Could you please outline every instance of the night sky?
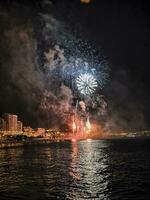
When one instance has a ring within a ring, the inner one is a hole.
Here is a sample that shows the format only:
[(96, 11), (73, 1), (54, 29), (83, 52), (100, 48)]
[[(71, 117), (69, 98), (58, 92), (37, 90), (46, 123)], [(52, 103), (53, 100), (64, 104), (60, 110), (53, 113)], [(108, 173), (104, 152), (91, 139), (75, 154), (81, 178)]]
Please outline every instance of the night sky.
[[(42, 23), (39, 26), (38, 21), (37, 13), (45, 13), (53, 16), (56, 21), (60, 21), (66, 25), (70, 32), (92, 43), (96, 49), (100, 50), (109, 64), (110, 70), (109, 80), (103, 89), (103, 93), (108, 106), (107, 109), (107, 115), (105, 119), (106, 123), (110, 123), (111, 130), (147, 130), (150, 126), (150, 105), (149, 107), (150, 97), (149, 89), (150, 83), (149, 77), (150, 71), (150, 56), (149, 58), (150, 42), (149, 34), (150, 28), (150, 18), (146, 1), (123, 1), (94, 0), (88, 4), (82, 3), (78, 0), (53, 0), (52, 6), (48, 5), (47, 1), (31, 1), (29, 3), (22, 1), (5, 1), (5, 3), (0, 3), (0, 89), (0, 114), (6, 112), (18, 114), (23, 122), (32, 126), (40, 126), (45, 124), (41, 119), (45, 118), (45, 113), (40, 111), (34, 112), (38, 110), (41, 93), (43, 87), (43, 74), (39, 78), (40, 71), (31, 69), (26, 72), (26, 63), (17, 57), (17, 49), (20, 55), (26, 55), (26, 52), (22, 52), (27, 41), (29, 44), (24, 48), (33, 55), (29, 58), (27, 55), (27, 62), (31, 64), (36, 56), (34, 51), (30, 45), (30, 41), (23, 33), (19, 35), (20, 39), (15, 39), (17, 31), (21, 28), (21, 30), (27, 30), (27, 33), (37, 40), (41, 40), (37, 44), (38, 48), (47, 48), (42, 46), (42, 40), (40, 34), (40, 30)], [(20, 63), (23, 69), (12, 67)], [(40, 62), (37, 58), (36, 62)], [(19, 27), (14, 30), (14, 27)], [(31, 26), (34, 31), (31, 31)], [(40, 50), (37, 51), (40, 55)], [(24, 40), (26, 41), (24, 45)], [(11, 50), (16, 48), (16, 50)]]

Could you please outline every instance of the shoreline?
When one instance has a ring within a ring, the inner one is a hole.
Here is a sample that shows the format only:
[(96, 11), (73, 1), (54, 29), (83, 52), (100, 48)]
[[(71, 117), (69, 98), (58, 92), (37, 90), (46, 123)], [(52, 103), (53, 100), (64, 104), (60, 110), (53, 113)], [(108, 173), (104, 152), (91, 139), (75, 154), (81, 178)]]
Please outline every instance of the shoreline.
[(6, 141), (0, 142), (0, 149), (7, 148), (22, 147), (29, 146), (44, 145), (55, 144), (53, 143), (63, 142), (72, 141), (70, 140), (51, 140), (45, 139), (47, 140), (43, 139), (36, 139), (38, 140), (23, 141)]
[(52, 139), (54, 140), (50, 139), (36, 139), (24, 141), (0, 141), (0, 149), (8, 148), (21, 147), (30, 146), (43, 145), (41, 146), (46, 145), (48, 145), (57, 143), (61, 143), (60, 144), (68, 142), (69, 143), (87, 140), (89, 141), (89, 139), (94, 140), (111, 140), (126, 139), (130, 140), (131, 139), (145, 139), (149, 138), (150, 139), (149, 135), (144, 137), (140, 136), (141, 137), (110, 137), (92, 138), (80, 139), (73, 141), (71, 140), (73, 139)]

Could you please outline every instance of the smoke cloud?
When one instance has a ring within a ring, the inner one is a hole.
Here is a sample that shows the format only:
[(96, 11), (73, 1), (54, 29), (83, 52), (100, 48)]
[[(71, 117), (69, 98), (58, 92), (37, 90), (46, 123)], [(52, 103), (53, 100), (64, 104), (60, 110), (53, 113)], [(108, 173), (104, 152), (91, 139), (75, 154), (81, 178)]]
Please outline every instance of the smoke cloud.
[(81, 108), (85, 113), (86, 110), (86, 106), (84, 102), (85, 101), (80, 101), (79, 104)]
[[(3, 54), (1, 51), (1, 86), (0, 91), (1, 95), (0, 106), (5, 109), (0, 112), (10, 112), (18, 114), (26, 124), (35, 126), (46, 127), (64, 128), (66, 123), (65, 112), (71, 112), (72, 96), (71, 90), (62, 83), (55, 75), (58, 71), (57, 67), (60, 66), (64, 58), (63, 53), (57, 45), (49, 47), (48, 52), (43, 44), (43, 59), (45, 59), (41, 68), (39, 60), (41, 58), (38, 51), (39, 50), (38, 46), (39, 44), (35, 35), (35, 30), (31, 20), (27, 19), (22, 16), (22, 20), (17, 18), (18, 6), (24, 13), (24, 7), (19, 4), (15, 4), (13, 8), (16, 12), (12, 14), (12, 9), (6, 12), (4, 8), (1, 8), (0, 17), (2, 24), (1, 37), (4, 41), (1, 41), (1, 47), (5, 50)], [(37, 13), (37, 19), (40, 15), (46, 22), (42, 31), (43, 36), (42, 40), (47, 41), (54, 41), (55, 30), (57, 23), (53, 17), (45, 15), (44, 16)], [(4, 26), (8, 23), (8, 27)], [(48, 73), (43, 70), (46, 69)], [(43, 2), (47, 4), (49, 2)]]

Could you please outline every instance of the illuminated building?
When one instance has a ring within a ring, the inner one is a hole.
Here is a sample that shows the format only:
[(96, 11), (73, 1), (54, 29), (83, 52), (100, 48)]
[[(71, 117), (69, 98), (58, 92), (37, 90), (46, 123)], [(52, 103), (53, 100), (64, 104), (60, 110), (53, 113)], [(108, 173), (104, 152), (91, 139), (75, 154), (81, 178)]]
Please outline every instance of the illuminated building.
[(35, 131), (35, 136), (40, 136), (45, 137), (46, 136), (45, 129), (46, 128), (36, 128)]
[(0, 131), (5, 131), (6, 129), (6, 123), (4, 119), (2, 118), (0, 118)]
[(23, 125), (21, 121), (17, 121), (17, 131), (22, 131), (22, 127)]
[(30, 133), (34, 130), (29, 126), (24, 126), (23, 129), (23, 131), (27, 133)]
[(9, 114), (7, 114), (7, 113), (3, 115), (4, 122), (5, 121), (3, 129), (4, 127), (6, 131), (17, 131), (17, 122), (18, 116), (17, 115)]
[(27, 136), (32, 137), (34, 132), (33, 133), (33, 129), (29, 126), (24, 126), (23, 129), (24, 134)]

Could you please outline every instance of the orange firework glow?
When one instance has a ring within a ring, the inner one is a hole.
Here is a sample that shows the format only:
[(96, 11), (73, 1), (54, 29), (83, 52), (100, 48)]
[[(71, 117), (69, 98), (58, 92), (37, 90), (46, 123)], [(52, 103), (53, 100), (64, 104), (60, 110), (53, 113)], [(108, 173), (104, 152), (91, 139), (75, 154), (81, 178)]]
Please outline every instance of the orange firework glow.
[(76, 125), (74, 121), (73, 122), (72, 126), (73, 132), (76, 130)]
[(92, 126), (91, 128), (91, 122), (90, 124), (89, 117), (86, 122), (86, 128), (89, 130), (91, 130)]

